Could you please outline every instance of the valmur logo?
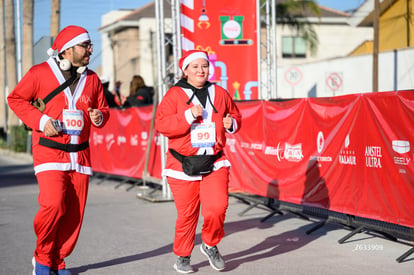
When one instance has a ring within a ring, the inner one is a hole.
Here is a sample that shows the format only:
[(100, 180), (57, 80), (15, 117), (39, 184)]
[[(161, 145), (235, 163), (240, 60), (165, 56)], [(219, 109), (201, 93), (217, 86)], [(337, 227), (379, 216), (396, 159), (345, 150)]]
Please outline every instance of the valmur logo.
[(344, 142), (344, 149), (342, 150), (341, 151), (338, 157), (338, 160), (340, 164), (345, 165), (350, 165), (355, 166), (357, 163), (355, 152), (352, 148), (348, 148), (350, 147), (350, 138), (348, 133), (347, 135)]

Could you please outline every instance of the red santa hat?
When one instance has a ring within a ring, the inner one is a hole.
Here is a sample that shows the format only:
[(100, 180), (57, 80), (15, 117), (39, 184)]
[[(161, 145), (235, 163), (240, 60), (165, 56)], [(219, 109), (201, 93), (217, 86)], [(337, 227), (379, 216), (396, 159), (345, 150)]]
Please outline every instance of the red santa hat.
[(184, 53), (182, 57), (181, 57), (179, 61), (179, 65), (180, 69), (184, 72), (184, 71), (191, 62), (197, 59), (201, 58), (207, 60), (209, 64), (209, 77), (211, 77), (214, 73), (214, 68), (212, 64), (210, 62), (208, 57), (208, 53), (206, 51), (198, 50), (191, 50), (184, 52)]
[(61, 30), (56, 37), (52, 46), (52, 47), (47, 50), (47, 52), (49, 56), (53, 56), (55, 51), (59, 53), (63, 52), (63, 51), (80, 43), (91, 40), (89, 34), (86, 29), (83, 28), (78, 26), (72, 25), (70, 25)]

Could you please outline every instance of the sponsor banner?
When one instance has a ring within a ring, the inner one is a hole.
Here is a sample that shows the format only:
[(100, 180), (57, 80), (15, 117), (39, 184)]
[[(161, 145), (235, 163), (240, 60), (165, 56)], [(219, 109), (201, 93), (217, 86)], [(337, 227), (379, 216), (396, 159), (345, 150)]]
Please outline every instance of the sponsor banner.
[[(359, 94), (328, 98), (312, 98), (283, 101), (242, 101), (236, 102), (242, 113), (242, 127), (236, 135), (228, 134), (225, 153), (232, 165), (230, 172), (230, 190), (245, 192), (294, 203), (328, 209), (338, 212), (414, 227), (414, 163), (414, 91)], [(103, 129), (93, 129), (90, 142), (91, 146), (93, 170), (100, 172), (140, 178), (144, 168), (152, 106), (119, 110), (111, 110), (111, 119)], [(149, 175), (160, 179), (160, 152), (156, 134), (149, 158)]]
[(226, 154), (232, 163), (230, 186), (237, 190), (299, 204), (329, 209), (333, 211), (414, 227), (414, 204), (410, 203), (414, 198), (414, 167), (413, 163), (414, 125), (414, 92), (404, 92), (374, 93), (327, 98), (313, 98), (284, 101), (238, 102), (243, 115), (242, 128), (236, 136), (228, 135), (231, 140), (231, 147), (226, 148)]
[[(147, 106), (136, 108), (129, 108), (124, 110), (114, 109), (110, 109), (110, 118), (104, 128), (93, 128), (90, 137), (90, 145), (92, 166), (94, 171), (114, 175), (135, 178), (141, 178), (144, 170), (147, 148), (149, 140), (150, 128), (152, 112), (152, 106)], [(157, 136), (154, 134), (148, 165), (148, 169), (149, 173), (161, 178), (161, 163)]]

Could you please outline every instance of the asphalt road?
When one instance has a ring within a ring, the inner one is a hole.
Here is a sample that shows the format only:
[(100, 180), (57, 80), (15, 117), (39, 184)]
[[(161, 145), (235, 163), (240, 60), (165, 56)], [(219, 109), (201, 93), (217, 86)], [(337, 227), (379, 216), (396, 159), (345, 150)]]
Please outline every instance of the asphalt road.
[[(226, 268), (222, 273), (239, 275), (266, 274), (333, 274), (338, 275), (347, 274), (414, 274), (414, 255), (410, 255), (404, 262), (399, 263), (395, 260), (411, 248), (411, 243), (396, 242), (365, 232), (354, 236), (341, 245), (337, 241), (351, 232), (338, 224), (330, 223), (310, 234), (305, 234), (319, 221), (315, 219), (305, 220), (289, 213), (274, 216), (264, 222), (259, 221), (269, 213), (263, 208), (254, 208), (241, 215), (249, 206), (237, 199), (231, 196), (225, 224), (226, 236), (218, 246), (226, 262)], [(146, 274), (177, 274), (173, 268), (176, 257), (172, 252), (172, 245), (176, 213), (173, 201), (153, 202), (137, 197), (137, 193), (147, 189), (116, 180), (93, 177), (90, 184), (90, 189), (83, 226), (78, 243), (72, 255), (66, 259), (67, 267), (75, 274)], [(37, 199), (38, 192), (31, 161), (27, 155), (16, 155), (0, 150), (0, 275), (15, 275), (32, 274), (31, 260), (35, 243), (35, 238), (32, 226), (33, 218), (38, 208)], [(192, 264), (198, 274), (216, 274), (199, 250), (202, 217), (201, 217), (196, 238), (196, 246), (192, 255)]]

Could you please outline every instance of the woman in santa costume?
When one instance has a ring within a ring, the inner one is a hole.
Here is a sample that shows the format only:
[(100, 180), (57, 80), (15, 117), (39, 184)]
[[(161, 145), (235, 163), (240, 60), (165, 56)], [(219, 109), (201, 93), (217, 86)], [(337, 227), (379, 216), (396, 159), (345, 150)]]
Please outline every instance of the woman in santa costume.
[[(38, 200), (40, 207), (34, 219), (34, 229), (37, 239), (33, 260), (34, 269), (33, 274), (72, 274), (66, 269), (64, 259), (73, 251), (81, 228), (88, 191), (89, 177), (92, 173), (88, 140), (91, 127), (103, 127), (109, 117), (109, 110), (105, 100), (101, 81), (95, 73), (87, 68), (93, 50), (89, 34), (84, 28), (77, 26), (68, 26), (58, 34), (52, 46), (48, 51), (50, 57), (47, 61), (32, 67), (17, 85), (8, 97), (9, 106), (24, 123), (33, 130), (32, 139), (32, 150), (35, 174), (39, 185), (39, 193)], [(63, 83), (69, 85), (53, 97), (49, 94)], [(37, 108), (32, 105), (33, 100), (37, 102)]]
[[(223, 228), (228, 202), (229, 162), (224, 154), (223, 150), (226, 144), (226, 133), (232, 134), (239, 130), (241, 121), (241, 115), (236, 105), (227, 91), (221, 87), (207, 81), (213, 70), (206, 52), (197, 50), (192, 50), (185, 53), (179, 61), (179, 66), (185, 75), (173, 87), (168, 90), (157, 108), (155, 121), (156, 129), (162, 134), (168, 138), (169, 149), (167, 153), (167, 162), (162, 174), (166, 176), (173, 195), (177, 211), (177, 216), (173, 251), (178, 257), (174, 267), (178, 273), (190, 273), (194, 271), (190, 264), (190, 257), (194, 247), (195, 235), (200, 209), (204, 220), (201, 234), (202, 240), (200, 250), (208, 259), (212, 268), (216, 270), (224, 270), (225, 264), (218, 250), (217, 245), (224, 236)], [(198, 156), (196, 159), (187, 156)]]

